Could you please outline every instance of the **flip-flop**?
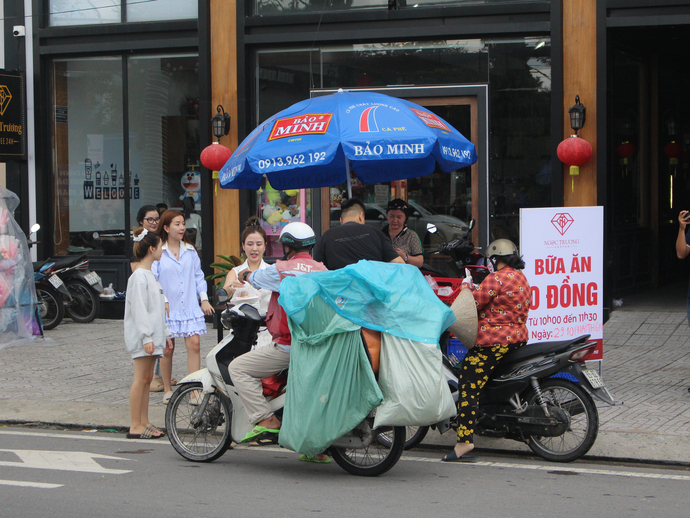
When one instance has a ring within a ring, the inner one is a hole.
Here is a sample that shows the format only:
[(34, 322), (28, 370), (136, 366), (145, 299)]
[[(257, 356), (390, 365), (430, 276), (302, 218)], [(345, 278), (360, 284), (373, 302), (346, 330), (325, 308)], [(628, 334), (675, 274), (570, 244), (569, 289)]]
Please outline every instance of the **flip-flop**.
[(172, 396), (173, 392), (174, 391), (169, 391), (164, 394), (163, 401), (164, 404), (168, 404)]
[(329, 458), (321, 460), (316, 459), (316, 457), (307, 455), (306, 454), (302, 454), (299, 458), (300, 461), (319, 463), (330, 463), (331, 459)]
[(474, 462), (479, 458), (476, 456), (471, 456), (463, 455), (458, 457), (454, 450), (445, 456), (441, 460), (444, 462)]
[[(133, 433), (127, 433), (126, 436), (127, 439), (158, 439), (166, 436), (164, 432), (153, 427), (150, 426), (145, 428), (143, 433), (139, 434)], [(154, 435), (158, 433), (160, 435)]]
[(248, 433), (239, 443), (245, 443), (250, 442), (255, 439), (265, 435), (266, 434), (279, 434), (280, 430), (278, 429), (269, 429), (258, 425), (254, 427), (253, 431)]

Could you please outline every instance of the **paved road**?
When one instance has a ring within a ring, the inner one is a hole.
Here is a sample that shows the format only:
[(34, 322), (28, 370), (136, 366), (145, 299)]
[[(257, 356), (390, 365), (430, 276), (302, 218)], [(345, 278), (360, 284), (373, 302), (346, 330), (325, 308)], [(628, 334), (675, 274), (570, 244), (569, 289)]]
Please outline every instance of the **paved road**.
[(177, 455), (167, 441), (129, 440), (100, 432), (94, 434), (14, 428), (0, 428), (0, 516), (26, 518), (52, 516), (99, 517), (145, 516), (186, 517), (220, 516), (243, 517), (273, 516), (296, 517), (313, 516), (332, 517), (372, 515), (383, 518), (434, 516), (464, 517), (509, 516), (516, 518), (591, 515), (602, 517), (642, 516), (675, 517), (686, 515), (686, 495), (690, 487), (690, 473), (686, 470), (583, 462), (561, 465), (525, 459), (485, 455), (475, 465), (440, 463), (438, 453), (408, 452), (390, 472), (378, 478), (362, 478), (347, 474), (335, 464), (315, 465), (298, 461), (296, 454), (274, 447), (237, 447), (212, 464), (189, 463)]
[[(690, 395), (686, 389), (690, 384), (690, 338), (684, 308), (675, 303), (670, 309), (616, 310), (604, 327), (604, 350), (603, 377), (615, 398), (626, 404), (614, 407), (599, 405), (601, 426), (599, 436), (590, 454), (600, 457), (629, 458), (690, 462)], [(48, 340), (45, 344), (0, 349), (0, 421), (13, 423), (37, 421), (86, 426), (124, 427), (129, 425), (128, 397), (132, 374), (131, 361), (124, 348), (122, 320), (97, 320), (85, 326), (66, 319), (57, 329), (47, 332)], [(151, 396), (151, 421), (158, 426), (164, 426), (162, 392)], [(183, 344), (178, 344), (172, 373), (180, 380), (185, 374), (186, 356)], [(216, 331), (209, 327), (209, 333), (202, 336), (202, 359), (215, 344)], [(450, 432), (441, 437), (432, 433), (425, 442), (450, 446), (454, 440)], [(519, 443), (504, 441), (495, 447), (529, 450)], [(478, 438), (480, 446), (493, 447), (497, 441)]]

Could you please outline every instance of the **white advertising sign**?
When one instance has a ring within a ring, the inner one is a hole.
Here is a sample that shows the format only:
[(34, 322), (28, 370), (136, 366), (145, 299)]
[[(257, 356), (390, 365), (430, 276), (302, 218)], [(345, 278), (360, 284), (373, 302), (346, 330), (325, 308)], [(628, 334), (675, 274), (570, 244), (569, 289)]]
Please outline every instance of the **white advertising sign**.
[(567, 340), (586, 334), (599, 343), (590, 359), (602, 359), (603, 322), (603, 207), (572, 207), (520, 209), (520, 250), (526, 264), (524, 272), (532, 288), (532, 303), (527, 324), (530, 343)]

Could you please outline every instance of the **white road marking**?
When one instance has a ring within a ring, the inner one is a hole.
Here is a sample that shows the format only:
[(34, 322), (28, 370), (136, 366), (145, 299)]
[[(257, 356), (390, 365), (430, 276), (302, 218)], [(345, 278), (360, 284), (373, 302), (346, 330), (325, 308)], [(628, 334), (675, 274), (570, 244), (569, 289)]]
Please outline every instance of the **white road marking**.
[(86, 435), (78, 435), (75, 433), (66, 433), (60, 434), (56, 433), (36, 432), (28, 432), (9, 430), (0, 430), (0, 434), (34, 437), (87, 440), (98, 441), (123, 442), (132, 443), (144, 443), (152, 446), (157, 444), (168, 445), (167, 436), (160, 439), (128, 439), (124, 436), (116, 437), (118, 436), (108, 437), (98, 436), (94, 434)]
[[(458, 463), (454, 463), (463, 466), (478, 466), (513, 469), (521, 469), (554, 472), (564, 472), (582, 474), (589, 474), (607, 476), (618, 476), (636, 478), (690, 481), (690, 476), (639, 472), (616, 470), (608, 470), (589, 468), (566, 467), (552, 464), (548, 465), (522, 464), (514, 463), (483, 461), (474, 461), (476, 462)], [(441, 463), (440, 459), (413, 457), (402, 457), (401, 460), (408, 461), (420, 462)], [(442, 462), (445, 464), (454, 464), (452, 463)]]
[[(592, 474), (606, 476), (619, 476), (635, 478), (662, 479), (669, 480), (690, 481), (690, 476), (639, 472), (616, 470), (605, 470), (589, 468), (583, 468), (565, 467), (559, 464), (540, 465), (496, 462), (479, 461), (472, 463), (456, 463), (465, 466), (479, 466), (503, 468), (561, 472), (569, 472), (585, 474)], [(70, 439), (138, 443), (145, 443), (151, 445), (168, 445), (169, 441), (128, 439), (115, 437), (100, 437), (70, 434), (59, 434), (36, 432), (29, 432), (6, 430), (0, 430), (0, 434)], [(234, 445), (237, 450), (249, 449), (255, 451), (292, 453), (283, 448), (264, 446), (260, 447), (240, 445)], [(419, 457), (403, 457), (400, 459), (406, 461), (440, 463), (440, 459)]]
[(55, 484), (32, 482), (19, 481), (1, 480), (0, 478), (0, 485), (14, 486), (23, 487), (30, 487), (34, 488), (49, 489), (63, 487), (63, 484)]
[(0, 461), (0, 466), (45, 469), (54, 470), (109, 474), (122, 474), (131, 472), (131, 470), (108, 469), (101, 466), (93, 459), (128, 460), (132, 459), (129, 459), (86, 452), (65, 452), (30, 450), (20, 450), (0, 449), (0, 452), (8, 452), (13, 453), (19, 457), (22, 462), (4, 461)]

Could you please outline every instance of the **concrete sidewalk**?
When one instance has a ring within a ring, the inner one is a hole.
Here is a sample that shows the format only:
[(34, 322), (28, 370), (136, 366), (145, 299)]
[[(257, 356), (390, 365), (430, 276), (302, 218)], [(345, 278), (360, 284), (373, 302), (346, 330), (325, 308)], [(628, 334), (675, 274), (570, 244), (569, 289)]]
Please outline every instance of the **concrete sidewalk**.
[[(613, 407), (599, 405), (601, 423), (598, 439), (588, 456), (615, 459), (675, 462), (690, 462), (690, 393), (686, 390), (690, 383), (690, 337), (685, 312), (628, 310), (622, 309), (614, 312), (605, 326), (603, 377), (614, 398), (625, 405)], [(123, 322), (119, 320), (97, 320), (89, 324), (77, 324), (67, 318), (59, 327), (46, 333), (48, 339), (42, 344), (6, 348), (0, 351), (0, 419), (5, 424), (44, 423), (79, 429), (104, 428), (124, 428), (129, 426), (128, 398), (132, 375), (132, 364), (123, 344)], [(529, 451), (526, 446), (516, 442), (477, 437), (477, 447)], [(152, 393), (150, 417), (155, 426), (163, 426), (165, 409), (161, 393)], [(181, 379), (186, 371), (186, 354), (183, 343), (178, 340), (173, 371), (174, 377)], [(423, 444), (450, 448), (456, 442), (452, 432), (441, 435), (431, 432)], [(209, 327), (209, 333), (202, 336), (202, 359), (215, 344), (216, 331)]]

